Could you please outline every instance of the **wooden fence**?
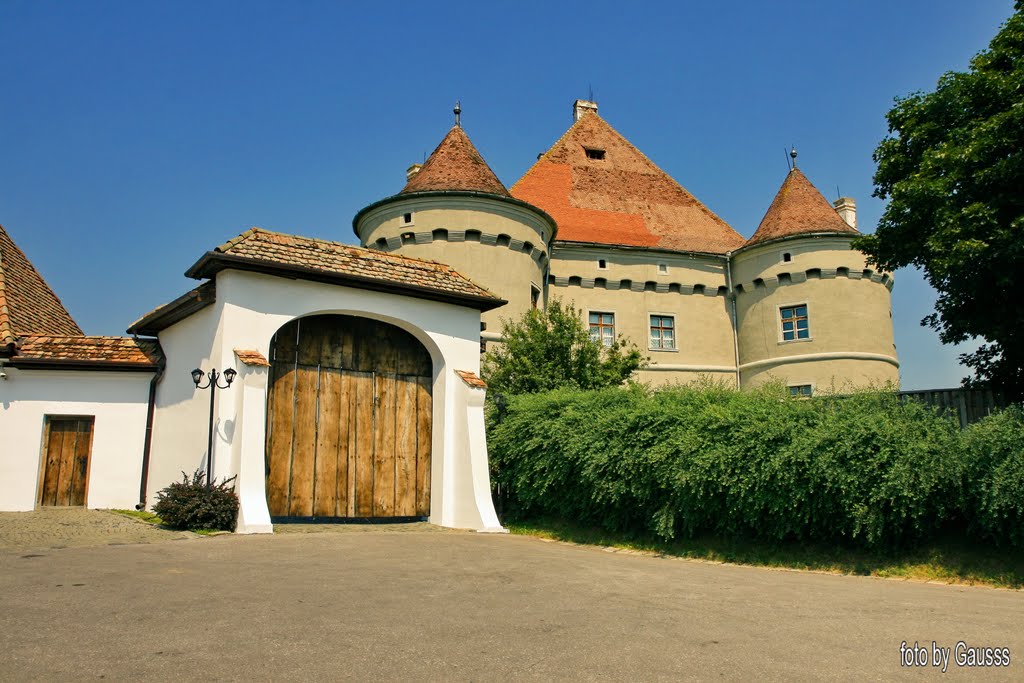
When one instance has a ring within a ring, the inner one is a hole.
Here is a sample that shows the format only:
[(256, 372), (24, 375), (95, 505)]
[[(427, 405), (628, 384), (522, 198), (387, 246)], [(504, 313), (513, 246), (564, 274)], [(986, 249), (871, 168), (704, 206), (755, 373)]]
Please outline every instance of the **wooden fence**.
[(981, 419), (995, 410), (1005, 408), (1007, 404), (1005, 398), (1001, 393), (988, 390), (954, 389), (901, 391), (897, 393), (902, 400), (916, 400), (939, 408), (944, 412), (951, 412), (958, 416), (961, 428)]

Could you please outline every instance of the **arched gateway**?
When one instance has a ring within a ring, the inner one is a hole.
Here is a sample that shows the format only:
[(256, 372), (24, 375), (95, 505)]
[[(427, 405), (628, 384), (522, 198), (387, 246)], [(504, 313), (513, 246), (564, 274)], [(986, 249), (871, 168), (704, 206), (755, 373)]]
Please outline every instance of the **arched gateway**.
[(272, 339), (266, 450), (268, 508), (274, 518), (371, 518), (424, 517), (430, 515), (430, 473), (432, 417), (432, 364), (429, 352), (415, 337), (398, 327), (372, 319), (343, 315), (319, 315), (296, 319), (280, 328)]

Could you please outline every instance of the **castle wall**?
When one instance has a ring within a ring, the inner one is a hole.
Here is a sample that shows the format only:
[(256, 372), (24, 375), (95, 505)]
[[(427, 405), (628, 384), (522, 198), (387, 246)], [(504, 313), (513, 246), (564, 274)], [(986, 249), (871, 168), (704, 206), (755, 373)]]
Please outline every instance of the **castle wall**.
[(499, 335), (502, 319), (519, 317), (532, 306), (533, 291), (539, 292), (539, 306), (542, 302), (552, 228), (538, 213), (516, 203), (492, 198), (457, 196), (397, 198), (368, 212), (360, 219), (357, 230), (363, 246), (417, 258), (428, 259), (451, 265), (454, 269), (508, 301), (508, 305), (481, 314), (487, 330), (486, 337)]
[[(649, 368), (637, 374), (639, 380), (655, 385), (694, 381), (704, 376), (735, 385), (735, 353), (726, 288), (724, 259), (709, 256), (556, 243), (551, 264), (551, 295), (573, 303), (581, 311), (586, 326), (591, 312), (613, 313), (616, 334), (627, 336), (650, 360)], [(674, 349), (659, 349), (651, 340), (651, 315), (672, 317), (674, 332)]]
[[(732, 273), (736, 290), (741, 386), (755, 386), (776, 378), (790, 385), (812, 385), (817, 392), (898, 383), (898, 366), (892, 330), (890, 292), (893, 282), (890, 275), (873, 270), (866, 264), (864, 254), (850, 248), (849, 236), (808, 236), (765, 243), (741, 250), (733, 256)], [(782, 328), (782, 309), (806, 306), (808, 334), (806, 339), (785, 340)]]

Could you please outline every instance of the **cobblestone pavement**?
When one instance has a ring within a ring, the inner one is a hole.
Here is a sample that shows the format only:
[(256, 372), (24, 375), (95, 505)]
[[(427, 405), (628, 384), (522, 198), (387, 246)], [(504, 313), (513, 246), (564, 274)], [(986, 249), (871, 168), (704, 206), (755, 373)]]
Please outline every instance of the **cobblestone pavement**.
[(80, 508), (45, 508), (29, 512), (0, 512), (0, 551), (19, 551), (105, 545), (117, 545), (141, 543), (152, 543), (198, 537), (194, 533), (166, 530), (124, 515), (104, 510), (91, 510)]
[[(174, 540), (203, 538), (193, 533), (164, 529), (115, 512), (77, 508), (46, 508), (28, 512), (0, 512), (0, 551), (17, 551), (162, 542)], [(423, 522), (395, 524), (329, 524), (295, 523), (274, 525), (276, 534), (421, 533), (471, 533), (444, 528)]]

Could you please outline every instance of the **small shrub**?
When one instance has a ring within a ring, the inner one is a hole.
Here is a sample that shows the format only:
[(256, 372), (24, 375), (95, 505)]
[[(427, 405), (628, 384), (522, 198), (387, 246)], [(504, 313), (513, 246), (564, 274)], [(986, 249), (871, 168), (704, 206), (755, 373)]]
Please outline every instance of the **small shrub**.
[(191, 477), (182, 471), (183, 481), (173, 483), (158, 493), (154, 510), (168, 527), (177, 529), (194, 530), (223, 530), (232, 531), (236, 524), (239, 502), (233, 486), (234, 477), (207, 487), (205, 473), (197, 470)]

